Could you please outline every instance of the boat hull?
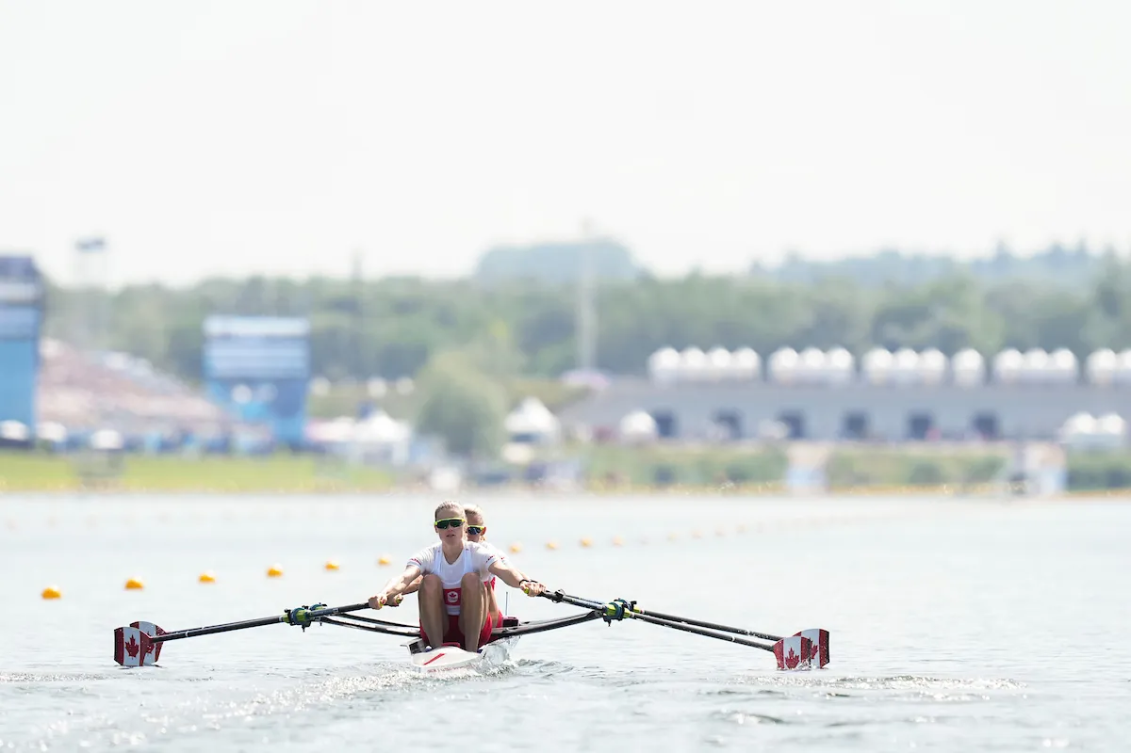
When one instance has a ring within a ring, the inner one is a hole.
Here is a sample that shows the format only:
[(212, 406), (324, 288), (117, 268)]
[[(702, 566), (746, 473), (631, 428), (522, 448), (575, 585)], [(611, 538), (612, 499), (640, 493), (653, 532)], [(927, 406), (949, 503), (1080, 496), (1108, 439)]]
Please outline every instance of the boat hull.
[(411, 666), (417, 671), (423, 673), (432, 673), (458, 669), (485, 669), (502, 665), (510, 659), (513, 649), (519, 638), (515, 636), (492, 641), (475, 653), (469, 652), (455, 645), (447, 645), (434, 649), (425, 650), (425, 646), (422, 640), (417, 640), (405, 645), (409, 648)]

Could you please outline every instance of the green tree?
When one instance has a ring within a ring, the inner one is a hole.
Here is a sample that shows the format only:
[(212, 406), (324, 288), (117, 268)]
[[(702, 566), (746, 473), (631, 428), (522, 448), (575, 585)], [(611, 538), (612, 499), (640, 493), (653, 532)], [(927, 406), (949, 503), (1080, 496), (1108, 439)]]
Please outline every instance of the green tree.
[(443, 438), (448, 452), (460, 457), (475, 459), (496, 458), (503, 442), (506, 407), (506, 396), (501, 386), (476, 369), (464, 354), (446, 353), (435, 356), (422, 373), (418, 386), (425, 394), (416, 423), (418, 432)]

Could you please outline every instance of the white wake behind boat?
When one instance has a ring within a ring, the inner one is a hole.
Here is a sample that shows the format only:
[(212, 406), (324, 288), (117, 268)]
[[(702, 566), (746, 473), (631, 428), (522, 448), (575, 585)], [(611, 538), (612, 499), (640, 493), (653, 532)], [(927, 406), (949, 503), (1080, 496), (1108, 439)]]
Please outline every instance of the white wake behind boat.
[(457, 669), (466, 669), (481, 670), (502, 666), (510, 660), (514, 647), (520, 636), (513, 636), (495, 640), (480, 648), (478, 652), (470, 652), (454, 644), (445, 645), (434, 649), (428, 648), (421, 638), (404, 645), (409, 649), (411, 666), (419, 672), (428, 673)]

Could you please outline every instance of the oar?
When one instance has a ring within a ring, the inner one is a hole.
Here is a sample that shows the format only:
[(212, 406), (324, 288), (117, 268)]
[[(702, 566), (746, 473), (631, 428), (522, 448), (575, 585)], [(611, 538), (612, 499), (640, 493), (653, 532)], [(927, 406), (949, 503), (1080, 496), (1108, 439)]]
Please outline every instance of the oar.
[(607, 622), (629, 618), (636, 619), (671, 628), (773, 652), (773, 646), (709, 630), (683, 623), (633, 611), (628, 603), (620, 599), (604, 604), (591, 600), (558, 592), (550, 593), (543, 592), (541, 595), (554, 601), (563, 602), (601, 612)]
[(635, 610), (635, 604), (619, 599), (603, 604), (596, 601), (566, 594), (560, 590), (555, 592), (544, 592), (540, 595), (553, 601), (565, 603), (602, 612), (606, 623), (631, 618), (686, 632), (768, 651), (775, 654), (779, 669), (809, 668), (814, 652), (811, 638), (799, 635), (777, 639), (772, 645), (749, 640), (684, 622), (665, 618)]
[(135, 622), (129, 627), (115, 628), (115, 662), (126, 667), (155, 665), (160, 655), (161, 646), (164, 642), (203, 635), (215, 634), (281, 623), (299, 626), (304, 629), (319, 618), (369, 609), (368, 602), (337, 607), (326, 607), (320, 604), (285, 610), (281, 615), (174, 631), (166, 631), (150, 622)]
[(742, 635), (746, 635), (772, 641), (782, 640), (783, 636), (777, 636), (741, 628), (728, 626), (710, 622), (657, 612), (653, 610), (647, 610), (632, 605), (632, 611), (637, 614), (645, 614), (667, 620), (685, 623), (690, 625)]
[[(650, 610), (646, 611), (632, 604), (632, 612), (642, 615), (646, 614), (655, 617), (721, 631), (756, 637), (776, 642), (784, 640), (784, 636), (777, 636), (725, 625), (679, 616), (667, 614)], [(819, 668), (825, 667), (830, 662), (829, 641), (829, 631), (822, 629), (809, 629), (797, 632), (793, 637), (805, 637), (812, 643), (813, 658), (817, 659)]]
[[(366, 620), (361, 623), (362, 618), (347, 616), (341, 620), (330, 617), (319, 618), (320, 623), (352, 628), (369, 632), (411, 638), (420, 638), (420, 629), (408, 625), (398, 625), (394, 623), (383, 623), (379, 621)], [(359, 620), (354, 623), (350, 620)]]

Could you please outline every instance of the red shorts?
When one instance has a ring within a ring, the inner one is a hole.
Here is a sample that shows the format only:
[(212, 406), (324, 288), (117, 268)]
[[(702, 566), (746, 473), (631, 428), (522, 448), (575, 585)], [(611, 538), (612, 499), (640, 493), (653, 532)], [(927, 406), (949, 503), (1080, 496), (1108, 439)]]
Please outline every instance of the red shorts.
[[(453, 643), (464, 647), (464, 636), (460, 627), (460, 615), (454, 615), (448, 614), (443, 641), (447, 643)], [(478, 646), (482, 647), (492, 640), (491, 635), (494, 628), (502, 626), (504, 615), (500, 612), (495, 615), (487, 614), (479, 638)], [(422, 626), (419, 633), (427, 642), (427, 637)]]

